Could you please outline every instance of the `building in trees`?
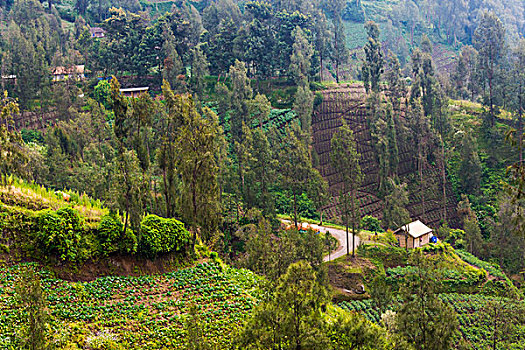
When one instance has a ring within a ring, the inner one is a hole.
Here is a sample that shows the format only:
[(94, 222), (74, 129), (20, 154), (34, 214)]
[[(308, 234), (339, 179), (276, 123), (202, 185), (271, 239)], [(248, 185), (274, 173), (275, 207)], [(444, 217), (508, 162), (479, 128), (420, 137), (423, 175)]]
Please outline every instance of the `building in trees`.
[(394, 230), (394, 234), (398, 240), (401, 247), (406, 247), (404, 248), (411, 249), (421, 247), (431, 242), (433, 235), (433, 230), (427, 226), (419, 220), (410, 223), (402, 226), (395, 231)]
[(92, 38), (101, 38), (105, 37), (105, 35), (106, 31), (103, 28), (99, 27), (93, 27), (89, 29), (90, 34)]
[(129, 97), (137, 98), (141, 95), (145, 93), (149, 90), (149, 87), (137, 87), (135, 88), (126, 88), (120, 89), (120, 91), (124, 96)]
[(85, 79), (85, 65), (74, 65), (69, 67), (65, 66), (58, 66), (54, 68), (53, 73), (53, 78), (52, 78), (54, 82), (68, 80), (70, 79), (75, 80), (81, 80)]

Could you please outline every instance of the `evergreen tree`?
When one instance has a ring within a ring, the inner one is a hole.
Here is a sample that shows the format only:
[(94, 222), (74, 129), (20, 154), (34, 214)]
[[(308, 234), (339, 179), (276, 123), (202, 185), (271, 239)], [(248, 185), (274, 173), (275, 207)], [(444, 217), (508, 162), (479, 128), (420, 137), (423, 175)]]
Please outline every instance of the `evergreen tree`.
[(306, 87), (308, 83), (313, 52), (313, 48), (302, 29), (298, 25), (291, 34), (294, 39), (292, 55), (290, 59), (290, 63), (289, 72), (297, 86)]
[(0, 184), (6, 184), (8, 174), (9, 175), (22, 175), (24, 171), (24, 166), (27, 161), (27, 157), (24, 151), (24, 142), (20, 133), (14, 128), (14, 117), (20, 113), (18, 105), (14, 99), (8, 97), (7, 92), (4, 90), (4, 95), (0, 103), (0, 149), (2, 150), (0, 153)]
[(23, 324), (22, 331), (21, 348), (33, 350), (41, 350), (49, 348), (47, 337), (48, 329), (47, 329), (50, 318), (44, 293), (41, 284), (39, 276), (35, 272), (32, 266), (23, 266), (15, 285), (15, 297), (20, 311), (25, 317), (21, 320)]
[(313, 168), (308, 148), (304, 140), (305, 136), (294, 123), (293, 128), (287, 128), (283, 147), (279, 154), (279, 166), (283, 187), (290, 192), (292, 197), (294, 224), (297, 228), (299, 218), (298, 207), (299, 196), (311, 189), (310, 181), (318, 177), (318, 171)]
[(371, 90), (377, 93), (381, 90), (379, 85), (381, 77), (384, 70), (384, 61), (382, 51), (381, 52), (380, 33), (379, 28), (375, 22), (370, 21), (366, 23), (365, 27), (368, 37), (368, 41), (364, 48), (366, 59), (363, 63), (362, 68), (362, 76), (367, 93)]
[(212, 74), (219, 75), (226, 74), (229, 68), (235, 63), (234, 48), (234, 41), (237, 31), (236, 26), (233, 20), (221, 19), (218, 33), (212, 36), (209, 41), (208, 50), (206, 54), (210, 63), (210, 70)]
[(306, 86), (299, 86), (295, 95), (294, 103), (293, 107), (298, 116), (301, 123), (301, 127), (304, 132), (310, 132), (312, 118), (314, 99), (314, 94), (310, 91), (309, 87), (305, 85)]
[(405, 283), (401, 288), (400, 293), (404, 301), (397, 313), (397, 324), (398, 332), (418, 350), (436, 350), (451, 349), (453, 339), (459, 325), (455, 311), (449, 306), (443, 303), (438, 296), (441, 289), (441, 269), (439, 265), (439, 261), (434, 258), (425, 256), (423, 252), (416, 251), (411, 258), (411, 265), (415, 265), (415, 271), (405, 276)]
[(195, 47), (192, 51), (191, 74), (190, 84), (192, 92), (201, 98), (206, 87), (205, 85), (206, 83), (205, 78), (209, 73), (208, 68), (209, 64), (205, 55), (199, 47)]
[(524, 131), (523, 120), (523, 116), (525, 109), (525, 39), (521, 39), (513, 53), (512, 60), (513, 67), (512, 68), (512, 72), (515, 78), (513, 86), (514, 96), (511, 106), (511, 108), (514, 113), (516, 121), (514, 129), (509, 134), (514, 144), (518, 146), (519, 161), (520, 165), (523, 161), (523, 135)]
[(379, 185), (378, 192), (380, 197), (384, 196), (386, 192), (387, 181), (389, 176), (390, 170), (390, 153), (388, 135), (388, 126), (384, 119), (380, 116), (376, 121), (373, 126), (372, 133), (371, 133), (374, 140), (375, 146), (377, 152), (379, 163), (379, 170), (378, 177)]
[(250, 147), (251, 158), (248, 166), (253, 174), (253, 183), (249, 185), (257, 192), (256, 198), (257, 207), (261, 209), (264, 216), (267, 217), (273, 217), (275, 214), (274, 200), (270, 189), (277, 179), (277, 175), (275, 170), (278, 166), (273, 154), (270, 144), (263, 130), (259, 129), (253, 131), (251, 149)]
[(477, 63), (478, 61), (478, 52), (471, 46), (465, 46), (462, 50), (457, 60), (455, 69), (451, 75), (451, 78), (454, 85), (454, 91), (459, 97), (474, 100), (474, 98), (480, 91), (476, 76), (478, 67)]
[(474, 44), (479, 54), (479, 63), (484, 74), (482, 79), (484, 84), (488, 85), (488, 98), (487, 103), (490, 110), (488, 124), (491, 128), (494, 124), (495, 118), (495, 112), (494, 108), (495, 102), (495, 83), (498, 78), (498, 67), (505, 54), (505, 29), (500, 19), (496, 16), (494, 12), (484, 12), (480, 21), (479, 25), (474, 34)]
[(236, 60), (234, 65), (230, 67), (231, 89), (231, 101), (232, 109), (230, 123), (232, 136), (234, 141), (239, 142), (242, 138), (242, 124), (248, 121), (249, 100), (251, 100), (253, 93), (247, 74), (247, 70), (244, 63), (238, 60)]
[(347, 240), (347, 255), (349, 254), (348, 237), (348, 226), (352, 225), (352, 253), (355, 257), (355, 240), (356, 230), (359, 226), (360, 221), (359, 206), (357, 198), (359, 187), (363, 178), (359, 162), (360, 158), (360, 154), (358, 153), (357, 146), (353, 132), (343, 119), (343, 124), (332, 137), (330, 154), (331, 164), (334, 169), (341, 177), (342, 186), (340, 191), (339, 200), (339, 208), (342, 215), (346, 230)]
[(113, 111), (115, 115), (115, 120), (113, 126), (114, 133), (117, 143), (117, 155), (116, 174), (113, 180), (114, 184), (113, 189), (115, 193), (114, 198), (125, 216), (124, 222), (123, 235), (126, 233), (129, 223), (134, 231), (140, 233), (140, 224), (144, 211), (144, 196), (141, 178), (141, 172), (138, 159), (135, 151), (127, 149), (131, 138), (132, 124), (128, 114), (129, 105), (127, 100), (120, 91), (120, 84), (114, 76), (111, 81), (111, 92), (113, 103)]
[[(253, 119), (253, 120), (258, 122), (260, 128), (262, 128), (262, 124), (266, 121), (270, 114), (272, 108), (271, 104), (266, 95), (258, 93), (253, 99), (248, 101), (248, 108), (249, 112)], [(251, 125), (253, 126), (253, 122)]]
[(264, 298), (254, 311), (253, 316), (246, 325), (239, 340), (240, 346), (248, 349), (271, 348), (298, 349), (315, 349), (328, 348), (328, 340), (323, 328), (322, 308), (326, 306), (329, 296), (328, 292), (318, 281), (318, 276), (308, 262), (300, 261), (289, 266), (286, 273), (279, 280), (275, 288), (266, 293)]
[(205, 338), (204, 328), (199, 317), (197, 305), (191, 304), (189, 308), (189, 313), (186, 317), (184, 324), (184, 327), (187, 333), (186, 339), (187, 345), (186, 349), (191, 350), (211, 350), (212, 348)]
[(332, 43), (330, 39), (333, 36), (330, 32), (329, 25), (325, 15), (322, 11), (318, 11), (320, 12), (314, 16), (315, 20), (313, 31), (313, 35), (314, 37), (313, 42), (315, 50), (315, 54), (318, 55), (319, 61), (319, 77), (320, 81), (323, 81), (323, 73), (325, 65), (326, 60), (330, 59), (332, 52)]
[(480, 189), (482, 167), (477, 150), (477, 143), (471, 132), (461, 132), (457, 134), (459, 140), (461, 159), (459, 171), (459, 182), (464, 193), (471, 194), (477, 194)]
[[(174, 114), (177, 135), (175, 141), (175, 167), (180, 177), (181, 189), (179, 200), (183, 220), (193, 228), (193, 245), (196, 241), (196, 236), (198, 229), (204, 239), (210, 239), (216, 232), (220, 210), (220, 201), (218, 179), (219, 171), (221, 164), (219, 154), (223, 137), (216, 114), (208, 108), (203, 108), (203, 115), (199, 114), (191, 97), (187, 96), (170, 97), (171, 102), (168, 107), (175, 110)], [(163, 88), (164, 96), (173, 96), (169, 84), (165, 82)]]
[(419, 182), (419, 189), (422, 199), (422, 210), (421, 217), (424, 219), (426, 207), (426, 195), (425, 191), (430, 191), (432, 190), (427, 188), (427, 179), (424, 175), (425, 170), (428, 168), (428, 157), (435, 143), (435, 136), (432, 132), (429, 119), (424, 113), (419, 100), (413, 100), (409, 107), (407, 124), (411, 133), (411, 142), (413, 142), (414, 151), (413, 154), (413, 161), (414, 167), (417, 171)]
[(401, 105), (402, 99), (406, 97), (407, 90), (406, 83), (402, 76), (400, 64), (398, 58), (389, 50), (387, 60), (387, 70), (385, 74), (385, 77), (388, 84), (388, 89), (390, 93), (390, 98), (394, 111), (399, 111)]
[(388, 175), (395, 178), (398, 174), (399, 158), (399, 151), (397, 139), (397, 135), (396, 128), (393, 111), (389, 105), (387, 108), (386, 121), (387, 119), (387, 136), (386, 134), (388, 145), (388, 158), (389, 168)]
[(479, 256), (483, 247), (483, 240), (477, 217), (474, 211), (472, 210), (470, 202), (466, 195), (462, 195), (461, 200), (458, 204), (458, 212), (462, 218), (465, 235), (466, 247), (469, 252), (474, 255)]
[(337, 15), (333, 22), (334, 24), (334, 36), (333, 47), (334, 49), (332, 59), (335, 64), (336, 68), (336, 82), (339, 83), (340, 82), (341, 74), (340, 70), (343, 65), (347, 62), (349, 57), (349, 53), (346, 44), (346, 38), (344, 32), (344, 26), (340, 15)]
[(184, 91), (184, 82), (180, 78), (183, 74), (184, 70), (183, 63), (176, 49), (175, 38), (168, 27), (168, 32), (164, 44), (165, 55), (166, 57), (163, 62), (162, 79), (168, 81), (175, 91), (182, 92)]
[(394, 180), (390, 178), (389, 194), (385, 198), (385, 204), (383, 214), (383, 222), (386, 228), (396, 229), (408, 223), (410, 219), (410, 215), (406, 207), (409, 203), (407, 185), (406, 183), (399, 184)]

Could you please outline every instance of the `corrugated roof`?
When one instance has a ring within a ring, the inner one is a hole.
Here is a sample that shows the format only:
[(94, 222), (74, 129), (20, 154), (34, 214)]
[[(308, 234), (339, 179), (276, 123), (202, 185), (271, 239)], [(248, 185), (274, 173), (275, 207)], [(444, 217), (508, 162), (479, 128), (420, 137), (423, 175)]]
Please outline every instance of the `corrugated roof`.
[(137, 87), (135, 88), (123, 88), (119, 90), (122, 92), (132, 92), (141, 91), (145, 91), (149, 90), (149, 87)]
[(103, 28), (99, 27), (92, 27), (88, 30), (92, 33), (104, 33), (106, 32)]
[(433, 230), (424, 224), (419, 220), (413, 222), (406, 225), (404, 225), (395, 231), (394, 234), (398, 234), (402, 232), (404, 232), (408, 234), (412, 237), (414, 238), (418, 238), (424, 235), (432, 232)]

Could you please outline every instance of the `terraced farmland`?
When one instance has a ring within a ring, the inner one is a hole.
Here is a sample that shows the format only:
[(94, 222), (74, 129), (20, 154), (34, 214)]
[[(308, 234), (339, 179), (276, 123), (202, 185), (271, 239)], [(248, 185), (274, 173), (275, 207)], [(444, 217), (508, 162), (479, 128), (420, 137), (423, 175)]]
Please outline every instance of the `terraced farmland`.
[[(74, 283), (53, 278), (46, 272), (41, 272), (42, 284), (46, 293), (52, 317), (53, 337), (61, 349), (69, 344), (75, 344), (80, 348), (85, 348), (99, 338), (110, 338), (127, 349), (185, 349), (186, 331), (184, 327), (189, 309), (192, 304), (196, 306), (203, 333), (209, 342), (220, 348), (225, 348), (230, 344), (233, 334), (257, 302), (257, 276), (248, 271), (219, 266), (214, 263), (204, 263), (194, 267), (161, 275), (137, 277), (103, 277), (90, 282)], [(0, 268), (0, 349), (18, 348), (13, 336), (20, 328), (20, 320), (24, 318), (15, 304), (13, 285), (20, 266), (8, 268)]]
[[(442, 294), (439, 296), (442, 301), (452, 306), (458, 315), (459, 327), (459, 333), (456, 339), (457, 343), (461, 338), (465, 342), (469, 349), (479, 350), (492, 348), (492, 344), (494, 333), (494, 326), (489, 316), (490, 310), (494, 308), (494, 305), (512, 305), (508, 300), (482, 295), (476, 295), (451, 293), (449, 294)], [(503, 335), (497, 334), (501, 337), (498, 341), (499, 346), (498, 349), (523, 349), (525, 344), (525, 327), (521, 324), (517, 323), (510, 326), (507, 333)], [(363, 300), (365, 301), (342, 302), (339, 306), (345, 310), (357, 312), (362, 314), (371, 321), (380, 324), (381, 316), (374, 306), (372, 300)], [(506, 313), (511, 309), (507, 306)], [(395, 309), (395, 305), (391, 306)]]
[[(361, 155), (360, 165), (365, 176), (358, 194), (362, 217), (368, 214), (382, 219), (383, 200), (377, 196), (379, 165), (368, 122), (369, 116), (365, 101), (366, 96), (364, 87), (362, 83), (342, 85), (322, 91), (323, 101), (314, 113), (312, 122), (314, 147), (319, 157), (319, 169), (322, 176), (328, 181), (331, 192), (335, 199), (327, 206), (328, 217), (334, 217), (338, 215), (336, 206), (340, 185), (339, 175), (330, 167), (330, 145), (331, 139), (336, 130), (342, 125), (341, 118), (344, 118), (353, 131), (356, 137), (358, 150)], [(410, 144), (398, 141), (400, 155), (399, 174), (401, 180), (408, 183), (410, 203), (408, 209), (412, 218), (419, 218), (431, 226), (436, 226), (443, 217), (443, 202), (439, 195), (441, 187), (439, 169), (435, 166), (430, 166), (423, 171), (426, 182), (424, 192), (420, 192), (418, 183), (415, 179), (416, 169), (412, 161)], [(446, 186), (447, 199), (446, 208), (447, 221), (453, 226), (457, 224), (458, 217), (456, 211), (457, 202), (453, 194), (451, 185), (447, 181)], [(402, 111), (398, 118), (405, 118)]]

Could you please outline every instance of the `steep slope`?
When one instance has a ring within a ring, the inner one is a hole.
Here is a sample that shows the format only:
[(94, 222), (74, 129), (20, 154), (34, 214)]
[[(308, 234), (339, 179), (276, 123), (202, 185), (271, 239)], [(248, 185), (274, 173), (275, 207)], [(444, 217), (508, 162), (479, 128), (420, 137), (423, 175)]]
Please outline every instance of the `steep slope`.
[[(340, 186), (340, 181), (337, 174), (330, 165), (330, 144), (332, 136), (342, 124), (341, 118), (345, 119), (354, 132), (358, 145), (358, 151), (361, 155), (361, 166), (364, 177), (358, 196), (359, 200), (361, 215), (371, 215), (382, 219), (384, 202), (377, 194), (379, 185), (378, 178), (379, 166), (368, 122), (370, 117), (366, 105), (366, 96), (364, 86), (360, 83), (343, 85), (322, 91), (323, 101), (314, 113), (312, 123), (314, 148), (319, 156), (319, 169), (322, 176), (328, 181), (334, 200), (327, 207), (328, 217), (336, 217), (338, 213), (336, 205)], [(437, 166), (430, 166), (423, 172), (426, 179), (424, 192), (420, 194), (419, 185), (416, 179), (416, 173), (410, 157), (411, 153), (410, 145), (400, 140), (399, 145), (400, 158), (399, 175), (400, 179), (408, 184), (410, 202), (408, 208), (412, 218), (418, 218), (435, 228), (444, 217), (443, 202), (439, 195), (441, 186), (439, 172)], [(446, 187), (447, 200), (446, 205), (446, 219), (452, 227), (459, 224), (456, 209), (457, 203), (450, 184), (447, 180)]]

